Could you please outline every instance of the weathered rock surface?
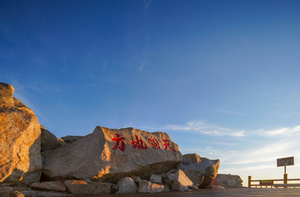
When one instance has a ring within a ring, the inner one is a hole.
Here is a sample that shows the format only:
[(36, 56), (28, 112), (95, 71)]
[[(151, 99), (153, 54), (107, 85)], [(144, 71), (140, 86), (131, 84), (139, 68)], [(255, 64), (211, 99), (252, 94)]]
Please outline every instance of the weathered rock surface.
[(0, 106), (4, 104), (8, 105), (6, 106), (14, 107), (14, 101), (13, 94), (15, 90), (13, 86), (9, 84), (1, 83), (0, 81)]
[(64, 183), (68, 190), (74, 195), (88, 194), (92, 194), (96, 188), (95, 187), (93, 184), (90, 184), (85, 181), (77, 180), (65, 180)]
[(159, 184), (162, 184), (162, 177), (163, 176), (159, 175), (152, 174), (149, 180), (151, 182)]
[(27, 107), (17, 99), (13, 97), (14, 88), (11, 85), (0, 83), (0, 156), (0, 185), (7, 185), (24, 184), (29, 185), (34, 182), (38, 182), (40, 179), (42, 167), (41, 146), (41, 134), (40, 125), (37, 118), (32, 110)]
[(116, 185), (110, 183), (100, 182), (95, 182), (91, 183), (97, 188), (93, 191), (93, 194), (108, 194), (112, 193), (112, 189), (115, 185), (116, 187)]
[(30, 188), (39, 190), (52, 191), (63, 192), (67, 191), (65, 185), (60, 181), (48, 181), (48, 182), (32, 183), (30, 186)]
[(153, 174), (160, 174), (169, 170), (178, 164), (182, 160), (182, 156), (179, 150), (178, 145), (172, 142), (168, 134), (161, 132), (152, 133), (132, 128), (119, 129), (110, 129), (102, 127), (96, 127), (93, 133), (86, 136), (66, 146), (56, 149), (43, 152), (44, 162), (43, 174), (50, 180), (64, 179), (90, 179), (94, 181), (100, 180), (104, 182), (110, 182), (115, 183), (120, 179), (124, 177), (139, 176), (143, 179), (148, 179)]
[(224, 174), (217, 174), (216, 178), (215, 178), (214, 182), (218, 182), (222, 184), (219, 184), (228, 188), (238, 188), (242, 187), (243, 180), (239, 177), (241, 176), (236, 175)]
[(69, 144), (81, 139), (85, 137), (83, 136), (77, 136), (69, 135), (67, 136), (61, 137), (61, 138), (65, 143)]
[[(183, 156), (183, 161), (185, 162), (180, 163), (179, 168), (182, 169), (185, 174), (189, 177), (192, 182), (193, 180), (193, 184), (199, 186), (199, 188), (209, 188), (212, 182), (215, 178), (217, 175), (219, 167), (220, 161), (221, 160), (210, 160), (206, 158), (202, 157), (202, 159), (199, 155), (195, 154), (188, 154)], [(199, 160), (199, 156), (200, 158), (200, 162), (198, 162)]]
[(0, 187), (0, 196), (3, 197), (11, 197), (13, 194), (13, 187)]
[(42, 138), (41, 145), (41, 151), (43, 152), (47, 150), (52, 150), (58, 148), (59, 148), (66, 145), (66, 143), (65, 142), (60, 140), (56, 138), (57, 137), (45, 128), (46, 127), (41, 126), (41, 140)]
[(118, 181), (117, 185), (119, 189), (116, 193), (117, 194), (121, 194), (136, 193), (137, 191), (137, 187), (133, 179), (129, 177), (126, 177), (122, 178), (122, 179)]
[(138, 191), (140, 193), (156, 193), (163, 192), (165, 188), (164, 185), (162, 185), (154, 183), (151, 182), (146, 180), (142, 180), (141, 182), (140, 180), (140, 185)]
[(194, 184), (193, 183), (185, 174), (181, 169), (178, 169), (175, 174), (174, 184), (173, 186), (174, 190), (181, 191), (187, 191), (189, 187), (190, 187)]

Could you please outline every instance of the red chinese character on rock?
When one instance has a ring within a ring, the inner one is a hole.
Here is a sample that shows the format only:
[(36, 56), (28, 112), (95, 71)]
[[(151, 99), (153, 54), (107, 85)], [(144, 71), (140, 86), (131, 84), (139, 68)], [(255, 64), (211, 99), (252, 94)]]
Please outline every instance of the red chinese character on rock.
[[(115, 145), (112, 149), (114, 150), (118, 148), (118, 146), (120, 150), (123, 151), (125, 150), (125, 143), (123, 141), (126, 139), (124, 137), (120, 137), (120, 135), (119, 134), (115, 134), (115, 137), (111, 139), (117, 143)], [(121, 143), (121, 147), (119, 147), (119, 143)]]
[(136, 141), (134, 141), (131, 137), (132, 142), (131, 140), (131, 144), (133, 144), (133, 148), (137, 148), (136, 147), (140, 149), (147, 149), (146, 143), (145, 145), (144, 142), (140, 139), (138, 139), (137, 135), (135, 135)]
[(156, 149), (160, 149), (160, 146), (158, 141), (156, 140), (158, 139), (154, 139), (148, 138), (148, 142), (149, 142), (151, 147)]
[(164, 145), (164, 149), (170, 148), (169, 149), (175, 152), (175, 150), (171, 148), (169, 143), (168, 140), (164, 139), (163, 140), (164, 143), (165, 141)]

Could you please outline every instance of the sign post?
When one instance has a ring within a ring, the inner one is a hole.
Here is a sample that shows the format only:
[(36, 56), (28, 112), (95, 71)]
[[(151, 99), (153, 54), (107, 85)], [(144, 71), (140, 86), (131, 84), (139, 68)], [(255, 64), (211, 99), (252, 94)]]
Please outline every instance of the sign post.
[[(284, 184), (287, 184), (288, 176), (288, 174), (286, 172), (286, 166), (290, 165), (294, 165), (294, 157), (289, 157), (285, 158), (281, 158), (277, 159), (277, 167), (284, 166)], [(287, 186), (283, 187), (286, 188), (287, 188)]]

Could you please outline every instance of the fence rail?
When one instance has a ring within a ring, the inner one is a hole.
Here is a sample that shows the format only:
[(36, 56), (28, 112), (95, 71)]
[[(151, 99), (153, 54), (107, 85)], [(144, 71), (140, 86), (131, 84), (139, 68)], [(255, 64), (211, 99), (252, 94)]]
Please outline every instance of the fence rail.
[[(252, 176), (248, 176), (248, 186), (249, 188), (254, 187), (258, 187), (263, 188), (263, 187), (267, 188), (269, 187), (273, 188), (273, 187), (277, 188), (282, 187), (284, 188), (293, 187), (293, 188), (300, 187), (300, 183), (289, 183), (288, 185), (288, 182), (292, 181), (296, 181), (300, 182), (300, 179), (289, 179), (287, 178), (287, 174), (285, 174), (284, 179), (272, 179), (256, 180), (252, 180)], [(280, 182), (282, 183), (277, 183)], [(255, 184), (252, 184), (253, 183)]]

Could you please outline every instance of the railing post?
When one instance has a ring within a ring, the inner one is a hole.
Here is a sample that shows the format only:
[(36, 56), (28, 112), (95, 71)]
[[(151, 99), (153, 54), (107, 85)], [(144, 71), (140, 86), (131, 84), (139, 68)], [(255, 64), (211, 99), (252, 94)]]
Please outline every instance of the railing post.
[(251, 188), (251, 186), (252, 176), (248, 176), (248, 187)]

